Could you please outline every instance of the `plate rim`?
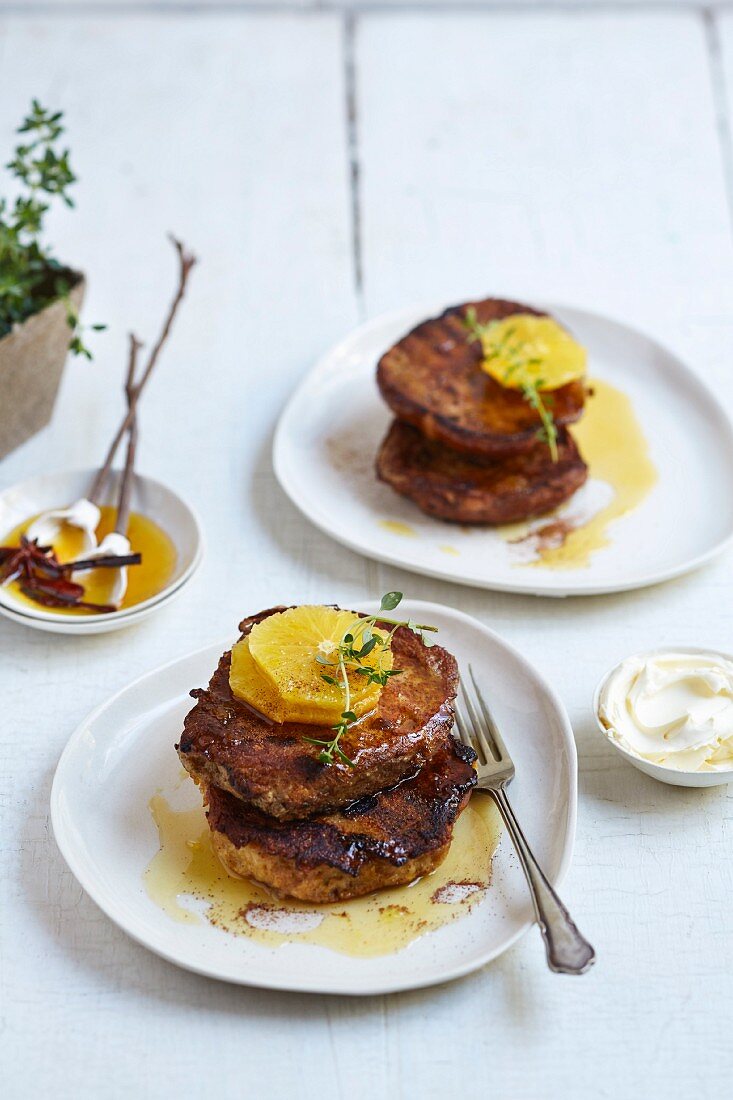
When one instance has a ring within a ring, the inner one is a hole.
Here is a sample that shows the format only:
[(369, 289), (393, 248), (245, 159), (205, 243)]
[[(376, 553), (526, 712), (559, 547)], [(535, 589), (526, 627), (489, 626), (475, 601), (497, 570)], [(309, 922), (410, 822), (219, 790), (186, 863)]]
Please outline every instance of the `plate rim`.
[[(345, 532), (335, 532), (322, 517), (311, 515), (300, 499), (298, 491), (286, 472), (284, 454), (290, 419), (301, 396), (319, 375), (326, 372), (330, 362), (356, 340), (383, 326), (403, 320), (406, 326), (415, 324), (422, 317), (434, 316), (449, 307), (444, 303), (439, 305), (407, 307), (382, 313), (358, 325), (321, 355), (305, 374), (287, 400), (278, 417), (272, 441), (272, 464), (277, 481), (289, 500), (310, 523), (334, 541), (363, 556), (424, 576), (472, 588), (530, 596), (558, 598), (610, 595), (655, 586), (697, 570), (733, 545), (733, 520), (727, 533), (706, 550), (682, 563), (613, 583), (579, 583), (552, 586), (540, 583), (522, 585), (508, 581), (462, 577), (446, 564), (444, 568), (410, 564), (399, 553), (380, 548), (368, 547)], [(610, 323), (653, 345), (664, 355), (716, 410), (730, 449), (733, 453), (733, 419), (704, 379), (675, 351), (656, 335), (611, 313), (605, 313), (586, 306), (540, 299), (536, 304), (551, 313), (574, 312), (603, 323)]]
[[(231, 984), (297, 993), (309, 993), (359, 997), (385, 994), (445, 984), (482, 968), (511, 948), (535, 923), (534, 918), (526, 919), (499, 947), (465, 961), (438, 975), (428, 975), (424, 979), (400, 978), (391, 982), (383, 981), (370, 985), (366, 982), (358, 988), (336, 988), (324, 986), (311, 979), (299, 983), (296, 976), (290, 980), (276, 978), (270, 981), (260, 975), (246, 980), (240, 976), (223, 973), (220, 969), (189, 961), (157, 944), (152, 945), (129, 926), (108, 901), (64, 830), (62, 801), (65, 769), (69, 767), (74, 750), (92, 723), (127, 692), (185, 662), (218, 647), (231, 645), (231, 638), (212, 643), (177, 657), (135, 678), (101, 702), (76, 726), (66, 743), (54, 772), (49, 809), (54, 840), (67, 866), (87, 895), (118, 928), (152, 953), (185, 970)], [(567, 755), (568, 781), (564, 796), (567, 812), (564, 834), (559, 834), (562, 846), (559, 868), (551, 880), (558, 888), (564, 881), (572, 862), (576, 834), (578, 801), (578, 767), (576, 742), (566, 708), (554, 688), (520, 650), (495, 631), (467, 613), (443, 604), (428, 601), (408, 600), (405, 604), (418, 613), (437, 611), (484, 633), (495, 644), (507, 651), (517, 663), (522, 674), (529, 676), (551, 704)], [(377, 601), (358, 601), (362, 610), (377, 609)]]

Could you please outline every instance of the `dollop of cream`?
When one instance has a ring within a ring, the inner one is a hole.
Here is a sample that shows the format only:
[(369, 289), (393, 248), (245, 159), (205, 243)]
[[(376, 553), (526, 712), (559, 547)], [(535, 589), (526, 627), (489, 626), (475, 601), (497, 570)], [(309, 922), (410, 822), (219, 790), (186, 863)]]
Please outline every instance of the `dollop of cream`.
[(40, 514), (30, 525), (25, 532), (25, 536), (31, 541), (36, 540), (40, 546), (53, 546), (65, 525), (77, 528), (81, 531), (80, 556), (85, 557), (97, 546), (96, 530), (100, 521), (101, 515), (99, 507), (85, 498), (81, 498), (67, 508), (52, 510)]
[(626, 659), (606, 680), (599, 698), (599, 718), (610, 738), (639, 758), (677, 770), (695, 772), (733, 769), (733, 661), (714, 653), (670, 652)]

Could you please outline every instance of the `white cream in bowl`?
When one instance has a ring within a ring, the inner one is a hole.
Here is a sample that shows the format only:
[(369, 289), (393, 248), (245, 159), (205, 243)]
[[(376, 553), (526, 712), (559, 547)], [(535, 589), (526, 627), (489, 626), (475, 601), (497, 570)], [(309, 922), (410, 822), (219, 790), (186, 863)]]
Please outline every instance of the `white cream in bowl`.
[(669, 777), (669, 772), (685, 773), (695, 786), (728, 781), (733, 771), (733, 658), (713, 651), (677, 648), (636, 655), (625, 659), (605, 677), (596, 694), (596, 714), (600, 727), (615, 746), (650, 774), (678, 783), (686, 783), (681, 774), (677, 779)]

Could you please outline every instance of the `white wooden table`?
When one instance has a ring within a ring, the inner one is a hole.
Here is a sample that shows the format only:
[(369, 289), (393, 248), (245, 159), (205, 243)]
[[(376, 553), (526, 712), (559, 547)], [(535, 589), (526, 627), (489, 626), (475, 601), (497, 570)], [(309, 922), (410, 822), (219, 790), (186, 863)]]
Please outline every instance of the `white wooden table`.
[[(285, 399), (314, 357), (361, 319), (422, 299), (456, 299), (490, 291), (598, 306), (660, 333), (733, 403), (733, 135), (733, 14), (688, 3), (632, 4), (407, 4), (343, 10), (333, 4), (57, 2), (0, 4), (0, 147), (6, 160), (15, 126), (32, 95), (65, 111), (78, 176), (78, 211), (51, 219), (58, 254), (90, 275), (87, 319), (109, 321), (95, 364), (70, 363), (52, 426), (0, 464), (0, 487), (47, 467), (84, 465), (98, 457), (118, 417), (127, 329), (153, 336), (175, 275), (164, 232), (175, 229), (202, 257), (177, 329), (145, 401), (140, 467), (188, 494), (206, 522), (210, 554), (197, 582), (179, 603), (129, 633), (71, 641), (0, 623), (0, 721), (3, 1095), (9, 1098), (296, 1096), (314, 1100), (451, 1096), (525, 1098), (722, 1097), (733, 1062), (733, 804), (727, 788), (691, 791), (661, 787), (627, 766), (593, 732), (589, 703), (596, 680), (609, 664), (634, 649), (674, 641), (732, 649), (731, 556), (685, 579), (636, 594), (558, 602), (472, 591), (378, 566), (333, 544), (301, 518), (274, 482), (269, 456), (272, 427)], [(54, 768), (69, 733), (90, 708), (143, 671), (232, 632), (242, 614), (284, 600), (353, 602), (391, 588), (461, 607), (505, 634), (555, 683), (570, 712), (580, 756), (580, 812), (575, 860), (564, 894), (600, 955), (595, 971), (577, 981), (548, 974), (536, 930), (495, 964), (457, 983), (428, 991), (364, 1000), (287, 995), (225, 986), (178, 970), (131, 942), (85, 896), (63, 864), (50, 833), (47, 802)]]

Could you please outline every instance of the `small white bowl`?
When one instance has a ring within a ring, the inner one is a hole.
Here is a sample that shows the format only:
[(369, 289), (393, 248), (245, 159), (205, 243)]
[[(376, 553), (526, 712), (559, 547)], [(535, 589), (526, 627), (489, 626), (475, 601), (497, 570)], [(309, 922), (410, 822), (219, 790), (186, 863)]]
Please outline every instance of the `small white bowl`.
[[(639, 770), (657, 780), (673, 786), (696, 787), (708, 787), (733, 783), (733, 770), (703, 772), (691, 771), (682, 771), (652, 762), (638, 757), (609, 736), (609, 732), (600, 719), (599, 710), (601, 694), (607, 681), (619, 667), (622, 662), (618, 662), (602, 678), (595, 691), (593, 698), (593, 712), (598, 727), (606, 740), (630, 763)], [(697, 654), (715, 654), (733, 662), (733, 656), (716, 649), (685, 646), (667, 646), (630, 655), (631, 658), (637, 657), (643, 659), (670, 653)]]
[[(153, 519), (166, 531), (177, 549), (177, 562), (171, 579), (163, 590), (147, 600), (116, 612), (78, 616), (59, 615), (45, 609), (32, 607), (17, 600), (9, 589), (0, 586), (0, 613), (16, 623), (55, 633), (80, 634), (105, 633), (136, 624), (178, 596), (200, 566), (204, 555), (204, 540), (200, 523), (193, 509), (172, 490), (153, 479), (136, 474), (133, 481), (132, 509)], [(86, 494), (97, 470), (93, 469), (37, 475), (0, 493), (0, 542), (23, 521), (40, 512), (70, 503)], [(110, 503), (116, 500), (120, 471), (112, 471), (102, 503)]]

